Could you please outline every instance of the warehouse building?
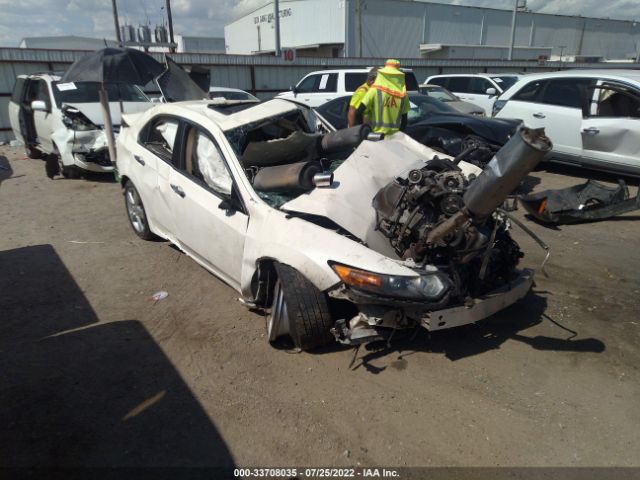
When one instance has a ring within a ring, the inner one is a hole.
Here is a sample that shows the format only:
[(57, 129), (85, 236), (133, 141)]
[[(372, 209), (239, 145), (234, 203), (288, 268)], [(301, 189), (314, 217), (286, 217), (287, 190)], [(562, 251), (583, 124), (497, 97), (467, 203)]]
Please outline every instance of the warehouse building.
[[(433, 58), (507, 59), (511, 31), (512, 11), (506, 10), (401, 0), (281, 0), (279, 10), (282, 48), (295, 48), (298, 56)], [(523, 60), (562, 55), (566, 58), (597, 60), (638, 60), (640, 45), (640, 22), (535, 13), (524, 11), (518, 13), (513, 58)], [(228, 54), (272, 54), (275, 47), (274, 22), (274, 5), (271, 3), (225, 26), (225, 47)]]

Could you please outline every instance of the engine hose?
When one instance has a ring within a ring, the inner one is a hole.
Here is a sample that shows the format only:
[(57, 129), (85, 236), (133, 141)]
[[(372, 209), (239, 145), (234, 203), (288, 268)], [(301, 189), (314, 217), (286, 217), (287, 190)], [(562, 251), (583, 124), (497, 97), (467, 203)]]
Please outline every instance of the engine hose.
[(512, 221), (518, 226), (534, 240), (546, 253), (545, 257), (540, 267), (540, 269), (547, 278), (549, 276), (545, 270), (545, 266), (547, 262), (550, 257), (550, 247), (541, 239), (530, 229), (519, 220), (506, 211), (499, 209), (498, 211), (503, 214)]

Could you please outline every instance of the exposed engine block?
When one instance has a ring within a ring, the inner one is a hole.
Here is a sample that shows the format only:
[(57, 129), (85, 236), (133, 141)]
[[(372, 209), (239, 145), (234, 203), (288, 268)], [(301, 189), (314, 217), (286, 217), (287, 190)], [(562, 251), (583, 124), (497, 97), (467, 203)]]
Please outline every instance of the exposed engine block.
[(465, 206), (463, 196), (475, 176), (466, 177), (458, 167), (448, 160), (442, 160), (435, 157), (424, 168), (410, 171), (406, 178), (399, 178), (379, 191), (372, 203), (378, 214), (378, 229), (389, 239), (397, 254), (404, 259), (412, 259), (418, 266), (433, 265), (448, 273), (457, 285), (457, 291), (462, 298), (481, 294), (508, 280), (522, 255), (517, 244), (508, 233), (508, 223), (505, 217), (498, 214), (476, 221), (467, 222), (435, 244), (429, 244), (426, 239), (434, 228), (463, 210)]

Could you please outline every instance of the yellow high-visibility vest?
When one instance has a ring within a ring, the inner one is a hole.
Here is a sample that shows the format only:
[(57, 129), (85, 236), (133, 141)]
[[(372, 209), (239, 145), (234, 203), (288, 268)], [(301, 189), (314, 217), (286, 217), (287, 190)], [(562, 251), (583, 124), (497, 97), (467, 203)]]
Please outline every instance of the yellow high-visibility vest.
[(365, 115), (373, 131), (377, 133), (382, 133), (387, 137), (399, 131), (403, 115), (409, 111), (410, 105), (406, 93), (405, 74), (398, 68), (399, 62), (390, 59), (383, 69), (378, 70), (376, 80), (365, 96), (362, 101), (366, 111)]

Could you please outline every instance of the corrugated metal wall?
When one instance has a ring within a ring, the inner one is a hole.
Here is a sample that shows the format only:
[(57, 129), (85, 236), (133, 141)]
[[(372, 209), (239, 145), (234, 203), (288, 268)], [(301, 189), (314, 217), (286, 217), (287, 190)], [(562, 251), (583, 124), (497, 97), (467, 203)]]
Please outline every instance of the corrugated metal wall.
[[(419, 43), (439, 44), (507, 46), (510, 40), (512, 12), (507, 10), (400, 0), (350, 0), (347, 5), (347, 29), (346, 56), (395, 56), (406, 57), (419, 56)], [(617, 59), (623, 59), (638, 55), (640, 46), (640, 22), (555, 15), (522, 12), (518, 14), (515, 42), (515, 46), (530, 46), (552, 48), (554, 54), (559, 54), (562, 45), (564, 55), (585, 55)]]
[[(212, 85), (239, 88), (252, 92), (262, 99), (271, 98), (278, 92), (287, 90), (309, 72), (322, 69), (367, 67), (384, 63), (384, 58), (298, 58), (293, 64), (268, 56), (243, 56), (208, 54), (176, 54), (171, 57), (184, 66), (196, 65), (209, 67), (211, 71)], [(74, 61), (87, 53), (55, 50), (39, 50), (0, 48), (0, 140), (5, 141), (13, 138), (8, 117), (8, 105), (15, 81), (16, 75), (50, 70), (63, 71)], [(550, 63), (545, 66), (539, 66), (536, 62), (514, 61), (448, 60), (429, 60), (412, 58), (400, 60), (404, 66), (413, 69), (419, 82), (434, 74), (446, 73), (511, 72), (556, 70), (562, 66), (557, 63)], [(565, 64), (564, 67), (601, 68), (640, 68), (640, 65), (624, 64)], [(153, 54), (159, 60), (163, 59), (160, 54)]]

